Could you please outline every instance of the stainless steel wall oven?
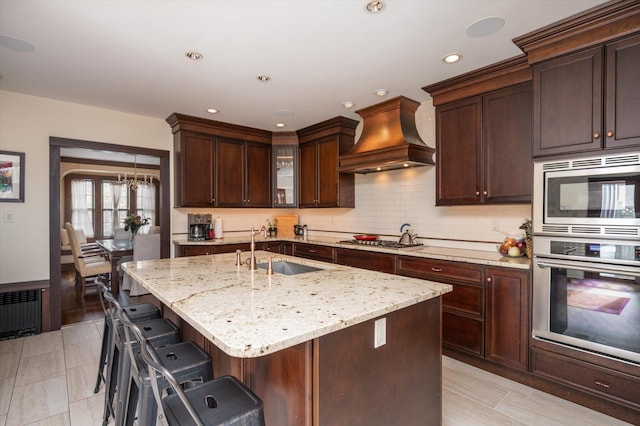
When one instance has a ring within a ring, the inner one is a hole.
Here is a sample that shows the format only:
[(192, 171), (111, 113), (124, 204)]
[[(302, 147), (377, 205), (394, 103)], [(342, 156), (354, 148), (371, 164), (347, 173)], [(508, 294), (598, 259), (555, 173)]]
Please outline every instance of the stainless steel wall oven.
[(640, 241), (589, 239), (537, 236), (534, 241), (533, 337), (635, 363), (640, 365)]

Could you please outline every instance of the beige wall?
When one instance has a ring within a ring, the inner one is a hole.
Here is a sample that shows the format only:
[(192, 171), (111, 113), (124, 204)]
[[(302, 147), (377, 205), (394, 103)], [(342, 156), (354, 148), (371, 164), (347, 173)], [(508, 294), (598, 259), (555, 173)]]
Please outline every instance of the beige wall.
[[(48, 279), (49, 271), (49, 137), (53, 136), (166, 150), (172, 150), (172, 136), (169, 126), (164, 120), (10, 92), (0, 91), (0, 150), (26, 152), (26, 183), (24, 203), (0, 203), (0, 283)], [(171, 209), (171, 229), (174, 236), (186, 234), (188, 212), (208, 212), (223, 219), (224, 229), (230, 236), (232, 231), (246, 232), (252, 225), (262, 225), (269, 216), (285, 214), (299, 214), (301, 223), (307, 223), (311, 230), (340, 231), (350, 234), (363, 232), (398, 235), (400, 224), (409, 222), (420, 236), (429, 238), (426, 243), (436, 245), (493, 249), (493, 245), (503, 239), (503, 232), (519, 234), (518, 228), (524, 217), (530, 217), (530, 205), (458, 207), (435, 207), (435, 166), (356, 176), (356, 209), (305, 209), (293, 211), (284, 209)], [(435, 125), (434, 110), (430, 102), (426, 102), (417, 110), (416, 123), (422, 138), (431, 146), (435, 146)], [(14, 212), (14, 223), (3, 223), (5, 211)], [(470, 246), (465, 240), (481, 241)]]
[[(0, 203), (0, 283), (49, 279), (49, 137), (51, 136), (167, 150), (172, 150), (172, 137), (169, 126), (164, 120), (31, 96), (0, 90), (0, 150), (25, 152), (25, 203)], [(14, 223), (4, 223), (4, 216), (7, 211), (14, 213)]]

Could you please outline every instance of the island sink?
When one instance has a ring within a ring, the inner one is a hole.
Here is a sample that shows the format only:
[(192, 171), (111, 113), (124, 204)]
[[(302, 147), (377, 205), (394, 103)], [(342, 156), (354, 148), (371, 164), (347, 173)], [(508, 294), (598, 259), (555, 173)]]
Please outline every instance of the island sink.
[[(282, 274), (287, 275), (294, 275), (322, 270), (323, 269), (311, 266), (297, 263), (285, 261), (277, 261), (272, 263), (273, 272)], [(268, 263), (261, 263), (256, 266), (262, 269), (268, 269)]]

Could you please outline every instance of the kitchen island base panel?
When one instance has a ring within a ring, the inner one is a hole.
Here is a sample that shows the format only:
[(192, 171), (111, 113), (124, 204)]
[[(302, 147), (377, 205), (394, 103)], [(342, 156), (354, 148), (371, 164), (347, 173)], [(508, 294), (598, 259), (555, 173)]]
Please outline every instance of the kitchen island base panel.
[[(441, 335), (441, 298), (437, 297), (385, 315), (386, 321), (386, 344), (374, 349), (374, 325), (376, 318), (262, 357), (240, 358), (229, 356), (207, 340), (194, 335), (196, 331), (183, 322), (191, 340), (204, 342), (204, 349), (211, 355), (215, 377), (227, 374), (235, 375), (263, 400), (266, 425), (339, 425), (440, 424), (442, 416)], [(165, 310), (169, 316), (175, 316), (165, 305)]]

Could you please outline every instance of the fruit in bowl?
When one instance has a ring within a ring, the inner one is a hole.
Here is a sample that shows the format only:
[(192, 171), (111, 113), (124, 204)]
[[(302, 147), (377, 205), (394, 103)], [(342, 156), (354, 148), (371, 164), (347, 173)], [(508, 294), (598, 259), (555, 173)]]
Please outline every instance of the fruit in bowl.
[(523, 238), (510, 236), (505, 238), (502, 244), (498, 248), (501, 255), (511, 257), (518, 257), (523, 256), (526, 252), (526, 243)]

